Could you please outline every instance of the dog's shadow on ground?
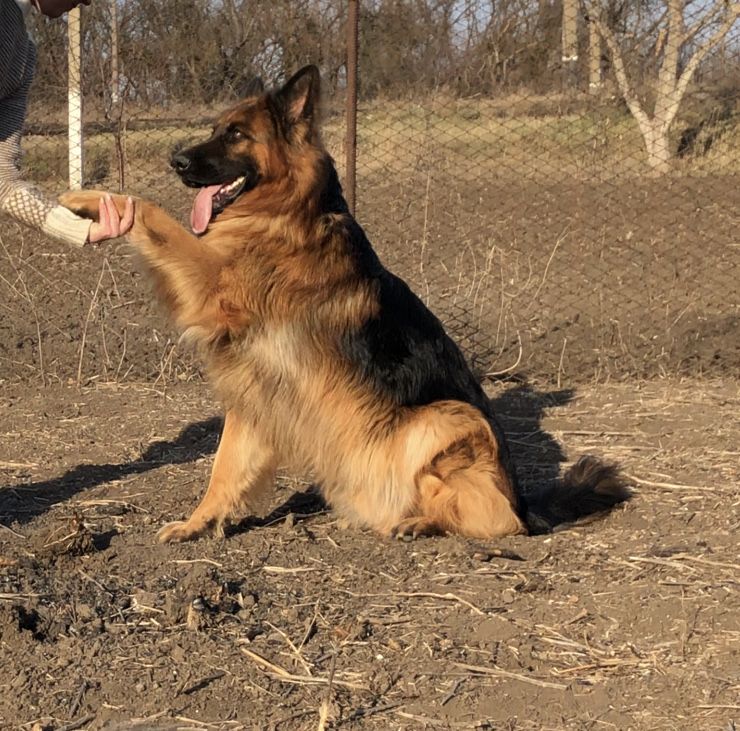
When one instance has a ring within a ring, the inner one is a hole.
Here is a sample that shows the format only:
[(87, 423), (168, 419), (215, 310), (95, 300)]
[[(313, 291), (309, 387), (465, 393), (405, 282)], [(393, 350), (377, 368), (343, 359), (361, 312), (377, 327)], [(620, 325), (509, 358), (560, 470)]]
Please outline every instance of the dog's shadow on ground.
[(152, 442), (137, 460), (114, 464), (80, 464), (58, 477), (27, 484), (0, 487), (0, 524), (8, 525), (15, 521), (20, 524), (27, 523), (59, 503), (66, 501), (82, 492), (105, 483), (144, 473), (166, 465), (189, 463), (214, 452), (217, 446), (222, 424), (221, 417), (214, 417), (193, 423), (183, 429), (175, 439)]
[(575, 393), (574, 389), (540, 390), (525, 382), (501, 392), (491, 399), (494, 412), (505, 433), (521, 489), (526, 493), (537, 487), (548, 485), (557, 480), (560, 475), (562, 464), (567, 458), (562, 446), (553, 436), (541, 426), (547, 408), (563, 406), (573, 400)]
[(268, 514), (263, 517), (249, 516), (231, 526), (227, 531), (227, 535), (233, 535), (247, 532), (255, 528), (267, 527), (277, 523), (283, 523), (287, 520), (291, 520), (298, 524), (303, 524), (322, 513), (329, 512), (330, 508), (321, 495), (317, 486), (311, 485), (307, 490), (294, 492), (286, 500), (270, 510)]
[[(43, 514), (55, 505), (68, 500), (82, 492), (105, 483), (144, 473), (166, 465), (187, 463), (213, 453), (217, 446), (222, 424), (221, 418), (215, 417), (187, 425), (174, 440), (152, 442), (137, 460), (117, 464), (79, 465), (58, 477), (24, 485), (10, 486), (0, 489), (0, 524), (24, 524)], [(524, 383), (507, 389), (492, 398), (494, 412), (505, 432), (522, 489), (527, 492), (535, 486), (549, 483), (559, 477), (561, 464), (566, 458), (561, 446), (541, 425), (545, 409), (567, 404), (574, 396), (573, 390), (540, 391), (528, 384)], [(251, 527), (269, 525), (285, 518), (291, 513), (301, 520), (328, 509), (316, 489), (296, 493), (264, 518), (247, 518), (233, 529), (240, 533)]]

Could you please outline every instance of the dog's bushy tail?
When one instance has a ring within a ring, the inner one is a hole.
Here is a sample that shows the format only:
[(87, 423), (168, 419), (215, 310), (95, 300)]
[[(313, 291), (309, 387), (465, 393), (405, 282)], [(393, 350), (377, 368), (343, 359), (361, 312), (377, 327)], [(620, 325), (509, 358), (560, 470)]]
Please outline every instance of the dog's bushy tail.
[(631, 492), (628, 480), (621, 474), (617, 465), (604, 462), (591, 455), (585, 455), (572, 465), (556, 483), (526, 495), (526, 521), (532, 534), (549, 533), (559, 525), (581, 521), (585, 518), (602, 514), (630, 497)]

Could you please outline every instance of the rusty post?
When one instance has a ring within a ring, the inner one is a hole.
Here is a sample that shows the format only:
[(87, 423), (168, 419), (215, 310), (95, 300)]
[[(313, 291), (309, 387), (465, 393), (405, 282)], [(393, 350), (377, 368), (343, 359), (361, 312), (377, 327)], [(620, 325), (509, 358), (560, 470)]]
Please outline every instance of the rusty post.
[(357, 132), (357, 77), (358, 55), (359, 15), (359, 0), (349, 0), (348, 7), (347, 27), (346, 100), (346, 163), (345, 184), (346, 198), (350, 211), (354, 216), (356, 205), (356, 154)]

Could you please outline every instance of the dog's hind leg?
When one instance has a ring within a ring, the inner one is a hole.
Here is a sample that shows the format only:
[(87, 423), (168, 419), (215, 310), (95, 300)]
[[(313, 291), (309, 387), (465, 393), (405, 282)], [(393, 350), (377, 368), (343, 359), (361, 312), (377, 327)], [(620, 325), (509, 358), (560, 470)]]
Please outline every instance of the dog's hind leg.
[(406, 454), (424, 455), (426, 461), (417, 468), (415, 476), (416, 499), (412, 511), (401, 519), (391, 533), (400, 538), (449, 532), (477, 538), (491, 538), (528, 532), (517, 512), (517, 500), (511, 480), (499, 458), (499, 447), (489, 425), (481, 413), (470, 405), (454, 402), (439, 402), (421, 410), (406, 432)]
[(170, 523), (159, 531), (159, 542), (178, 542), (194, 539), (207, 533), (222, 535), (225, 522), (229, 519), (241, 516), (256, 499), (274, 485), (276, 461), (273, 451), (264, 445), (255, 432), (233, 409), (226, 413), (222, 435), (216, 455), (207, 492), (199, 505), (187, 521)]

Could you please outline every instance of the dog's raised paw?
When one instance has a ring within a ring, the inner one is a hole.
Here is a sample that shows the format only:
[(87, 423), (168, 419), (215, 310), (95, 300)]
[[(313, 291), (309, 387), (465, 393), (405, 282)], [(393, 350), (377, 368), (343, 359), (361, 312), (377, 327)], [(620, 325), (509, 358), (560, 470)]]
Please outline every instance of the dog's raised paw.
[(99, 214), (99, 202), (104, 193), (99, 191), (91, 191), (84, 190), (80, 191), (67, 191), (58, 196), (58, 200), (60, 204), (74, 213), (80, 216), (94, 220), (98, 220)]

